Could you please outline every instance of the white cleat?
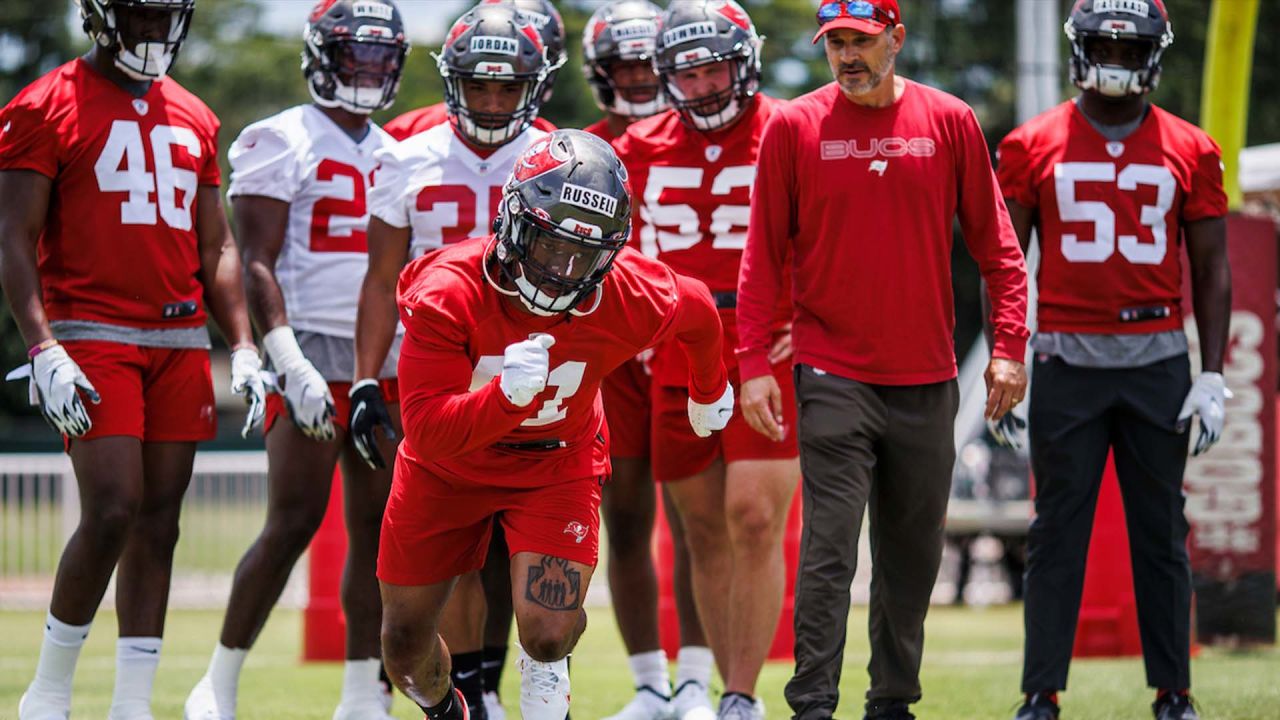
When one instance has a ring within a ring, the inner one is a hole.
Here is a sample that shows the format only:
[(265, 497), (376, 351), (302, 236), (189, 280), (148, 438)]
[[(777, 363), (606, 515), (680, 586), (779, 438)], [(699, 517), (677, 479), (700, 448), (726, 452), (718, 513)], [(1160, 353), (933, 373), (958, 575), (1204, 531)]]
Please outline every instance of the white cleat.
[(226, 707), (221, 707), (215, 694), (211, 680), (207, 675), (202, 677), (190, 693), (184, 705), (183, 720), (235, 720), (235, 705), (234, 700)]
[(29, 688), (20, 698), (18, 706), (18, 720), (66, 720), (70, 717), (69, 698), (64, 699), (50, 698), (34, 693)]
[(506, 720), (506, 715), (505, 710), (496, 691), (486, 691), (483, 695), (483, 701), (489, 720)]
[(521, 691), (520, 704), (523, 720), (564, 720), (569, 711), (570, 699), (570, 683), (567, 658), (548, 663), (534, 660), (521, 647), (517, 667), (521, 674)]
[(638, 688), (636, 694), (630, 702), (616, 714), (609, 717), (604, 720), (670, 720), (674, 717), (670, 697), (658, 689), (646, 685)]
[(763, 720), (763, 705), (758, 701), (748, 700), (745, 696), (735, 694), (723, 697), (717, 715), (718, 720)]
[(389, 715), (380, 698), (375, 696), (357, 699), (350, 702), (344, 701), (335, 709), (332, 720), (396, 720), (393, 716)]
[(711, 704), (706, 686), (694, 680), (686, 680), (676, 691), (671, 702), (674, 720), (716, 720), (717, 714)]

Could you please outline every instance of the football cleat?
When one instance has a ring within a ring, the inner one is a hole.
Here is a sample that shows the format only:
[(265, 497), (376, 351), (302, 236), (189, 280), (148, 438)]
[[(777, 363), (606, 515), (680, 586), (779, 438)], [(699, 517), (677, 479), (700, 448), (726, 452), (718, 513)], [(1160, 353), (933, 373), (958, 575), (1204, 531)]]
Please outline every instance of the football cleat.
[(632, 700), (617, 713), (604, 720), (669, 720), (673, 717), (670, 697), (665, 693), (648, 685), (637, 687), (636, 693)]
[(29, 689), (20, 698), (18, 706), (18, 720), (66, 720), (70, 717), (69, 698), (61, 699), (51, 698), (35, 693)]
[(380, 698), (376, 696), (370, 696), (349, 702), (345, 701), (341, 702), (334, 712), (332, 720), (395, 720), (394, 716), (390, 715), (384, 707)]
[(483, 700), (489, 720), (506, 720), (505, 710), (496, 691), (486, 691), (483, 696)]
[(1056, 694), (1039, 692), (1027, 695), (1024, 704), (1020, 707), (1015, 716), (1015, 720), (1057, 720), (1060, 711), (1056, 699)]
[(1184, 693), (1166, 692), (1159, 695), (1152, 708), (1156, 720), (1199, 720), (1199, 716), (1189, 695)]
[(184, 705), (183, 720), (235, 720), (235, 710), (234, 699), (229, 707), (221, 708), (214, 692), (211, 678), (205, 674), (191, 691)]
[(570, 684), (567, 658), (552, 662), (535, 661), (520, 647), (520, 654), (516, 664), (521, 676), (520, 706), (524, 720), (559, 720), (568, 716), (570, 700)]
[(754, 699), (744, 694), (734, 692), (725, 694), (722, 698), (717, 714), (717, 720), (763, 720), (762, 710), (763, 706)]
[(676, 689), (671, 702), (673, 720), (714, 720), (717, 715), (711, 704), (706, 686), (695, 680), (687, 680)]

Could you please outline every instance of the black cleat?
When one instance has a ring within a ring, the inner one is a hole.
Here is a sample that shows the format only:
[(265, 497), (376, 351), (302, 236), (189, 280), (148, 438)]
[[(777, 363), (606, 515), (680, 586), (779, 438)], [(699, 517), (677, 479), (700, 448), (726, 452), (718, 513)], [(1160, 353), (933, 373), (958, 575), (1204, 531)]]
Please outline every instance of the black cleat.
[(915, 716), (909, 711), (909, 702), (905, 700), (891, 699), (868, 700), (865, 706), (865, 712), (863, 720), (915, 720)]
[(1184, 693), (1166, 692), (1158, 696), (1152, 707), (1156, 720), (1199, 720), (1199, 716), (1189, 695)]
[(1014, 720), (1058, 720), (1060, 709), (1056, 700), (1056, 693), (1038, 692), (1028, 694), (1024, 703), (1017, 711)]

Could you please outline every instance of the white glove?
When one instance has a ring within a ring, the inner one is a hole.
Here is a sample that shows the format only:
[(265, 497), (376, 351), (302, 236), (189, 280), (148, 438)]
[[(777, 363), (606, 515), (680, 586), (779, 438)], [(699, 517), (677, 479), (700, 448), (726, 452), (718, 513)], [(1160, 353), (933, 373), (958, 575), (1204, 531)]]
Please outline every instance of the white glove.
[(70, 357), (63, 346), (55, 344), (37, 353), (29, 364), (18, 367), (6, 376), (6, 380), (29, 378), (29, 402), (40, 407), (42, 414), (54, 429), (68, 437), (80, 437), (89, 431), (92, 423), (79, 396), (78, 389), (83, 390), (93, 403), (100, 403), (100, 397), (81, 369)]
[(1203, 372), (1196, 379), (1183, 404), (1177, 419), (1177, 432), (1184, 432), (1188, 430), (1192, 414), (1198, 414), (1200, 419), (1200, 432), (1193, 449), (1192, 455), (1201, 455), (1220, 439), (1225, 424), (1225, 399), (1234, 396), (1225, 386), (1224, 377), (1218, 372)]
[(518, 406), (523, 407), (532, 403), (535, 397), (545, 389), (549, 371), (549, 349), (555, 342), (555, 337), (544, 333), (534, 333), (529, 339), (508, 345), (504, 351), (503, 369), (500, 378), (500, 388), (509, 401)]
[(986, 420), (987, 428), (997, 443), (1001, 446), (1015, 450), (1021, 449), (1024, 444), (1027, 422), (1024, 418), (1017, 416), (1011, 408), (999, 421)]
[(688, 416), (694, 433), (699, 437), (708, 437), (714, 432), (722, 430), (726, 427), (733, 413), (734, 405), (734, 390), (731, 383), (727, 383), (724, 391), (720, 398), (709, 404), (696, 403), (691, 397), (688, 401)]
[(319, 441), (330, 441), (336, 437), (333, 420), (336, 413), (332, 396), (328, 384), (302, 353), (292, 329), (287, 326), (279, 326), (263, 336), (263, 344), (277, 372), (282, 395), (294, 423), (306, 437)]
[(248, 412), (241, 432), (242, 438), (248, 437), (250, 431), (262, 421), (265, 413), (265, 397), (266, 391), (262, 373), (262, 364), (256, 348), (240, 348), (231, 353), (231, 391), (235, 394), (243, 397), (248, 407)]

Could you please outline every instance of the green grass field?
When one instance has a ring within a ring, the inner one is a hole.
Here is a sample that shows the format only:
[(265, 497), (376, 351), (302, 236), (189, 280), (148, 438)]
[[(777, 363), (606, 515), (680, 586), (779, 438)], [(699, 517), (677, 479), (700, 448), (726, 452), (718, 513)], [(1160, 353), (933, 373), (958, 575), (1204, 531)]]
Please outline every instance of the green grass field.
[[(1020, 668), (1021, 610), (1018, 605), (981, 610), (938, 607), (930, 613), (923, 679), (925, 698), (915, 709), (922, 720), (1012, 718)], [(241, 685), (240, 720), (328, 719), (337, 701), (342, 682), (339, 664), (303, 664), (299, 663), (301, 615), (283, 610), (274, 614), (248, 661)], [(1206, 649), (1193, 662), (1194, 689), (1206, 720), (1264, 720), (1280, 718), (1280, 649), (1242, 653)], [(616, 710), (631, 695), (625, 655), (608, 609), (593, 608), (590, 627), (575, 654), (573, 716), (579, 720), (596, 720)], [(1072, 691), (1063, 696), (1064, 720), (1149, 718), (1150, 695), (1145, 688), (1141, 660), (1135, 659), (1078, 661), (1072, 666)], [(175, 611), (170, 615), (165, 648), (156, 687), (154, 708), (156, 719), (180, 718), (185, 693), (203, 672), (220, 624), (219, 612)], [(0, 719), (16, 718), (16, 701), (32, 673), (40, 640), (43, 614), (31, 612), (0, 612)], [(109, 705), (114, 672), (114, 616), (102, 613), (79, 665), (72, 718), (104, 718)], [(868, 656), (865, 607), (853, 611), (842, 683), (843, 703), (838, 717), (860, 718)], [(759, 687), (772, 719), (790, 716), (781, 692), (790, 671), (789, 663), (770, 663), (765, 669)], [(503, 693), (511, 710), (518, 691), (514, 668), (508, 668)], [(402, 696), (396, 700), (395, 715), (405, 719), (421, 717)]]

